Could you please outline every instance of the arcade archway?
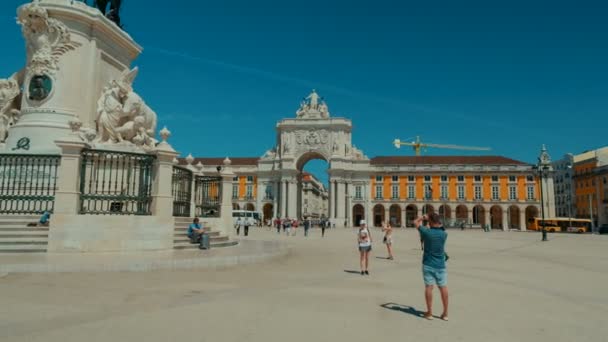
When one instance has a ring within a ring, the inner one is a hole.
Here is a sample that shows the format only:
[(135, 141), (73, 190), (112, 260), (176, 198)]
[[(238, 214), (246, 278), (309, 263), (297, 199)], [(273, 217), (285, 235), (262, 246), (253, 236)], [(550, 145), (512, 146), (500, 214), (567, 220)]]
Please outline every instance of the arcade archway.
[(365, 220), (365, 210), (362, 204), (357, 204), (353, 206), (353, 216), (352, 214), (353, 219), (353, 223), (355, 227), (359, 227), (362, 220)]
[(398, 204), (394, 204), (390, 206), (389, 213), (389, 221), (392, 227), (401, 227), (402, 225), (401, 212), (401, 208)]
[(406, 207), (406, 227), (412, 227), (414, 226), (413, 221), (417, 218), (418, 214), (418, 209), (416, 205), (412, 204), (411, 204)]
[(373, 226), (376, 227), (381, 227), (383, 224), (385, 220), (385, 209), (383, 205), (382, 204), (378, 204), (374, 206), (373, 211)]
[(273, 216), (273, 210), (274, 208), (272, 204), (270, 203), (266, 203), (263, 207), (263, 215), (264, 223), (269, 222), (267, 221), (272, 220)]
[(503, 229), (502, 225), (503, 219), (503, 211), (501, 207), (497, 205), (495, 205), (490, 208), (490, 220), (491, 228), (494, 229)]

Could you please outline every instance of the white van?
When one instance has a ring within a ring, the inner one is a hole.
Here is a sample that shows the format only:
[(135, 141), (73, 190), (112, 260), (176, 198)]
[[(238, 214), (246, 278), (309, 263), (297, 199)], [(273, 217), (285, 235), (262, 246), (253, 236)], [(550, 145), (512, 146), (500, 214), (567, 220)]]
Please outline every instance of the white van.
[(248, 226), (252, 227), (256, 225), (259, 218), (259, 213), (253, 211), (243, 210), (233, 210), (232, 217), (233, 215), (233, 225), (236, 225), (238, 219), (241, 218), (242, 220), (246, 220)]

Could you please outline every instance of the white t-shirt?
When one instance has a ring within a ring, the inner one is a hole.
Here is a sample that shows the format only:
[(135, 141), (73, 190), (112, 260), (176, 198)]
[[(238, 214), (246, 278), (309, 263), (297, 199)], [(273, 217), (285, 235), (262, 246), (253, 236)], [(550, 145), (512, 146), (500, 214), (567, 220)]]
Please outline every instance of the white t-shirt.
[(367, 247), (371, 246), (371, 239), (369, 230), (367, 228), (363, 228), (358, 231), (358, 236), (360, 240), (359, 242), (359, 246), (362, 247)]

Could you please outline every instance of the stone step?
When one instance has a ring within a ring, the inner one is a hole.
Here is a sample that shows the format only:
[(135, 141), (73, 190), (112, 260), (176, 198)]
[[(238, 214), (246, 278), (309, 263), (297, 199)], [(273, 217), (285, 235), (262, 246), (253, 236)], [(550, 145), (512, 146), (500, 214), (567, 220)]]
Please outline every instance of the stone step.
[(24, 221), (8, 220), (4, 221), (0, 221), (0, 227), (7, 226), (27, 226), (27, 224), (32, 223), (37, 223), (38, 221), (38, 219), (33, 219), (35, 220)]
[[(190, 239), (188, 238), (184, 238), (180, 239), (178, 238), (174, 238), (174, 245), (179, 244), (190, 244)], [(212, 237), (210, 238), (210, 242), (220, 242), (229, 240), (229, 237), (225, 236), (222, 236), (218, 237)]]
[[(180, 230), (176, 229), (175, 231), (174, 229), (174, 235), (187, 235), (187, 229)], [(218, 231), (212, 231), (207, 233), (211, 236), (215, 236), (220, 235), (220, 232)]]
[[(216, 248), (227, 247), (234, 246), (238, 244), (238, 241), (230, 240), (229, 241), (216, 243), (210, 243), (210, 245), (211, 249)], [(200, 245), (196, 244), (190, 244), (188, 245), (184, 245), (174, 246), (174, 249), (179, 250), (198, 250)]]
[(3, 232), (38, 232), (42, 233), (46, 232), (46, 233), (50, 232), (48, 227), (0, 227), (0, 234)]
[(20, 244), (4, 245), (0, 245), (0, 253), (10, 253), (31, 252), (47, 252), (46, 245), (34, 244), (30, 244), (32, 243), (28, 244)]
[(36, 241), (32, 241), (31, 239), (17, 240), (3, 241), (5, 240), (0, 239), (0, 249), (4, 246), (25, 245), (41, 245), (45, 246), (48, 245), (48, 240)]
[(43, 253), (47, 253), (47, 250), (45, 249), (20, 249), (8, 250), (4, 250), (0, 248), (0, 255), (5, 254), (28, 254)]
[(36, 232), (5, 232), (7, 233), (0, 232), (0, 238), (4, 239), (21, 238), (47, 238), (48, 240), (48, 232), (44, 233)]
[(32, 221), (38, 221), (39, 219), (42, 215), (4, 215), (0, 214), (0, 222), (7, 221), (11, 221), (11, 220), (20, 222), (27, 221), (27, 222)]

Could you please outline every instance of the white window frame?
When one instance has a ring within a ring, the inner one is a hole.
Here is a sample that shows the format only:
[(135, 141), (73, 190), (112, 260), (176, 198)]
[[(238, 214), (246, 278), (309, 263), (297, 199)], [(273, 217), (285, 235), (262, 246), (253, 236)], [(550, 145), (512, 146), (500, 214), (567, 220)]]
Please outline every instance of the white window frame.
[(515, 186), (510, 186), (509, 189), (509, 199), (512, 200), (517, 200), (517, 187)]
[(383, 191), (383, 185), (376, 185), (376, 190), (375, 199), (382, 199), (384, 198)]
[(408, 185), (408, 198), (411, 199), (415, 199), (416, 196), (415, 185)]
[(483, 191), (481, 186), (475, 186), (474, 189), (474, 199), (477, 200), (481, 200), (483, 197), (482, 191)]
[(355, 185), (355, 198), (358, 199), (362, 199), (362, 187), (361, 185), (357, 185), (356, 187)]
[(466, 197), (466, 189), (464, 185), (458, 185), (458, 199), (460, 200), (464, 200)]
[(499, 186), (492, 186), (491, 190), (492, 192), (492, 200), (500, 200), (500, 191)]
[(399, 185), (395, 185), (397, 184), (393, 185), (392, 186), (392, 199), (399, 199)]
[(447, 199), (449, 196), (449, 189), (447, 185), (442, 185), (441, 188), (441, 198), (443, 199)]
[(535, 186), (533, 185), (528, 185), (527, 188), (527, 199), (530, 200), (535, 200)]

